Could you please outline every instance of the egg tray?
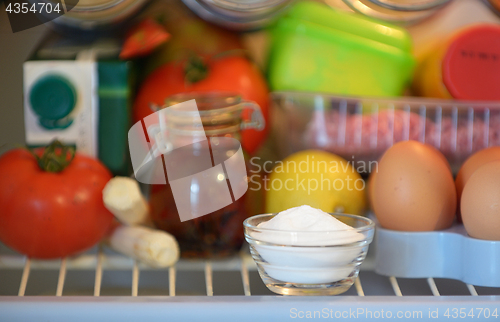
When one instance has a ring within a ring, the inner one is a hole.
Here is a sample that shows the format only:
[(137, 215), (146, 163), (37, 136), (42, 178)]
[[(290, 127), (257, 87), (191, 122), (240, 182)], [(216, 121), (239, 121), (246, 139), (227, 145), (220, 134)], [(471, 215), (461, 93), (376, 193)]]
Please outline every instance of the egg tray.
[(403, 278), (445, 278), (456, 279), (472, 285), (491, 287), (500, 287), (500, 241), (492, 241), (476, 239), (468, 236), (463, 225), (455, 224), (450, 228), (442, 231), (422, 232), (404, 232), (384, 229), (377, 223), (375, 242), (375, 269), (378, 274)]

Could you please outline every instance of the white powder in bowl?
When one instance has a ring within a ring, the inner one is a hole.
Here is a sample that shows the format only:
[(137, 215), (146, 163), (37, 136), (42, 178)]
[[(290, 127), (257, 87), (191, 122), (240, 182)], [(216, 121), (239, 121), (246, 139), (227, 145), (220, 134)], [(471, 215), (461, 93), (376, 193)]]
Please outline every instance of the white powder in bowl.
[(254, 239), (265, 243), (256, 243), (252, 245), (263, 260), (261, 266), (268, 276), (276, 280), (287, 283), (316, 284), (329, 283), (345, 279), (356, 270), (364, 257), (364, 249), (368, 249), (364, 243), (356, 243), (364, 240), (365, 236), (354, 228), (340, 221), (333, 216), (327, 213), (309, 206), (301, 206), (281, 212), (268, 221), (260, 223), (257, 230), (249, 233)]
[(276, 244), (300, 246), (319, 246), (348, 244), (363, 240), (364, 236), (354, 228), (340, 221), (331, 215), (321, 210), (313, 208), (306, 205), (293, 208), (281, 212), (271, 219), (261, 223), (256, 227), (264, 229), (271, 229), (276, 231), (267, 231), (263, 230), (259, 232), (258, 239), (264, 241)]

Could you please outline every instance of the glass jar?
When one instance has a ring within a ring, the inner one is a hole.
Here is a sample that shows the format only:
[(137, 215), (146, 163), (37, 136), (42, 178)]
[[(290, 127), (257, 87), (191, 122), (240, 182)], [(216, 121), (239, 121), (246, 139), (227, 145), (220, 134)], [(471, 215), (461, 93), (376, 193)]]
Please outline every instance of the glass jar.
[[(259, 130), (264, 129), (264, 120), (258, 105), (252, 102), (243, 101), (240, 96), (229, 93), (216, 92), (214, 93), (183, 93), (168, 98), (165, 105), (158, 110), (171, 106), (167, 111), (165, 126), (167, 132), (168, 142), (163, 148), (167, 151), (177, 151), (173, 156), (162, 155), (169, 183), (165, 185), (152, 185), (150, 193), (150, 207), (152, 219), (157, 228), (167, 231), (176, 237), (181, 249), (181, 256), (191, 258), (223, 257), (232, 255), (240, 250), (244, 239), (242, 223), (249, 215), (247, 205), (249, 201), (245, 186), (242, 191), (231, 179), (231, 171), (225, 161), (224, 173), (214, 174), (219, 181), (226, 181), (230, 187), (232, 202), (222, 208), (201, 216), (210, 201), (221, 197), (221, 191), (198, 181), (195, 177), (183, 178), (187, 183), (180, 188), (174, 185), (172, 177), (179, 177), (179, 173), (170, 169), (185, 168), (195, 169), (200, 166), (200, 155), (207, 155), (207, 148), (212, 158), (212, 170), (218, 165), (217, 155), (222, 150), (215, 150), (215, 146), (227, 141), (235, 146), (225, 146), (224, 155), (234, 155), (236, 150), (240, 149), (241, 130), (251, 128)], [(199, 112), (177, 111), (173, 105), (194, 99)], [(179, 195), (183, 199), (182, 203), (192, 210), (192, 219), (187, 220), (179, 203)], [(248, 164), (241, 174), (246, 186)], [(225, 140), (221, 138), (230, 138), (236, 140)], [(210, 145), (202, 144), (210, 141)]]
[[(64, 3), (67, 12), (53, 20), (55, 29), (69, 36), (75, 37), (75, 32), (79, 37), (88, 36), (100, 36), (103, 32), (107, 33), (113, 31), (117, 33), (121, 32), (126, 22), (130, 20), (135, 15), (150, 1), (148, 0), (66, 0)], [(59, 2), (56, 0), (42, 0), (41, 2), (54, 7)], [(44, 17), (50, 17), (50, 13), (40, 12)], [(30, 0), (32, 3), (39, 2)]]
[(257, 30), (270, 24), (286, 9), (293, 0), (249, 0), (245, 1), (237, 0), (182, 0), (187, 6), (200, 17), (205, 20), (232, 30), (245, 31)]
[(395, 23), (410, 24), (415, 23), (430, 16), (443, 6), (452, 0), (342, 0), (353, 10), (371, 17)]

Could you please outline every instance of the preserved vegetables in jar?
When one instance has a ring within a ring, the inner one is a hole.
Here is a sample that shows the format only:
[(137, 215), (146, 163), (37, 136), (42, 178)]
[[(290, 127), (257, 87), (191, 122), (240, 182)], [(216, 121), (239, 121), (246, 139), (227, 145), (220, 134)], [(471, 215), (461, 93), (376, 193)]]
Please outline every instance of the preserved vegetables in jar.
[[(174, 235), (178, 241), (182, 257), (222, 257), (229, 256), (239, 251), (244, 241), (242, 222), (250, 215), (248, 208), (248, 193), (235, 186), (237, 182), (231, 180), (231, 170), (227, 170), (227, 162), (217, 162), (226, 156), (216, 155), (222, 151), (229, 156), (234, 155), (235, 151), (242, 148), (239, 142), (242, 128), (264, 129), (264, 119), (257, 104), (243, 100), (238, 95), (220, 92), (211, 93), (189, 93), (175, 95), (167, 99), (166, 107), (194, 99), (197, 105), (199, 116), (176, 110), (169, 113), (166, 119), (168, 150), (177, 150), (171, 156), (163, 155), (165, 168), (170, 182), (165, 185), (152, 185), (150, 193), (150, 206), (152, 219), (157, 228), (164, 230)], [(220, 190), (197, 181), (196, 177), (183, 178), (187, 183), (182, 191), (173, 186), (172, 179), (180, 176), (175, 169), (181, 168), (200, 169), (200, 159), (203, 155), (212, 157), (212, 170), (220, 163), (225, 163), (224, 172), (215, 173), (215, 182), (219, 181), (229, 187), (232, 202), (219, 209), (214, 208), (209, 214), (201, 215), (209, 207), (210, 201), (222, 198)], [(192, 213), (192, 217), (183, 217), (180, 208), (184, 206), (188, 207)], [(242, 173), (247, 181), (248, 163)], [(222, 150), (215, 150), (214, 146), (225, 145)], [(179, 204), (179, 194), (182, 194), (183, 205)], [(201, 122), (203, 129), (196, 125), (196, 121)], [(199, 139), (205, 136), (207, 144)]]

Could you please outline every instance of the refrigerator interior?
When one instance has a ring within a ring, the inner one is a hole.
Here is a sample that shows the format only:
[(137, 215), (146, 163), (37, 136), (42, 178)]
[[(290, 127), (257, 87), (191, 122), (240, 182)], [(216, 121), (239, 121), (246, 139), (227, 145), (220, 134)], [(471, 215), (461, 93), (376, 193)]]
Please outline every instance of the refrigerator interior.
[[(97, 246), (85, 253), (76, 257), (50, 261), (31, 260), (10, 250), (2, 245), (0, 252), (0, 320), (11, 321), (15, 319), (45, 318), (50, 321), (83, 320), (98, 319), (126, 321), (147, 319), (153, 321), (169, 318), (186, 321), (199, 319), (222, 321), (254, 321), (258, 319), (282, 321), (288, 319), (299, 310), (322, 310), (326, 308), (334, 312), (355, 311), (363, 307), (366, 311), (383, 309), (405, 312), (421, 312), (426, 319), (430, 306), (442, 309), (459, 306), (466, 308), (495, 306), (500, 295), (500, 288), (474, 286), (453, 279), (429, 278), (410, 279), (382, 276), (374, 273), (374, 254), (377, 249), (371, 248), (355, 283), (346, 293), (336, 296), (313, 297), (301, 296), (277, 296), (267, 289), (258, 275), (255, 264), (245, 249), (236, 257), (224, 260), (181, 260), (173, 267), (162, 269), (153, 269), (112, 251), (104, 245)], [(362, 321), (371, 319), (362, 313), (358, 318)]]
[[(473, 286), (456, 280), (436, 278), (411, 279), (382, 276), (374, 273), (374, 257), (376, 250), (372, 245), (356, 282), (345, 294), (332, 297), (301, 297), (277, 296), (268, 290), (260, 279), (255, 264), (245, 248), (240, 256), (220, 261), (182, 260), (173, 267), (166, 269), (152, 269), (124, 256), (111, 251), (105, 246), (97, 246), (80, 256), (54, 261), (31, 260), (0, 245), (0, 321), (28, 320), (71, 321), (87, 321), (97, 319), (110, 321), (147, 320), (206, 320), (225, 321), (288, 320), (293, 309), (314, 311), (326, 308), (347, 311), (363, 307), (367, 310), (381, 308), (396, 309), (406, 312), (422, 311), (425, 318), (430, 305), (445, 309), (452, 306), (468, 308), (483, 307), (496, 303), (497, 307), (500, 300), (500, 288)], [(44, 25), (16, 34), (12, 34), (5, 11), (0, 13), (0, 44), (13, 43), (0, 51), (0, 58), (3, 62), (1, 72), (0, 83), (0, 96), (4, 105), (0, 110), (0, 145), (22, 142), (24, 135), (22, 108), (22, 64), (37, 41), (48, 30)], [(428, 30), (423, 27), (417, 33), (417, 37), (422, 37)], [(363, 321), (364, 315), (357, 319)]]

